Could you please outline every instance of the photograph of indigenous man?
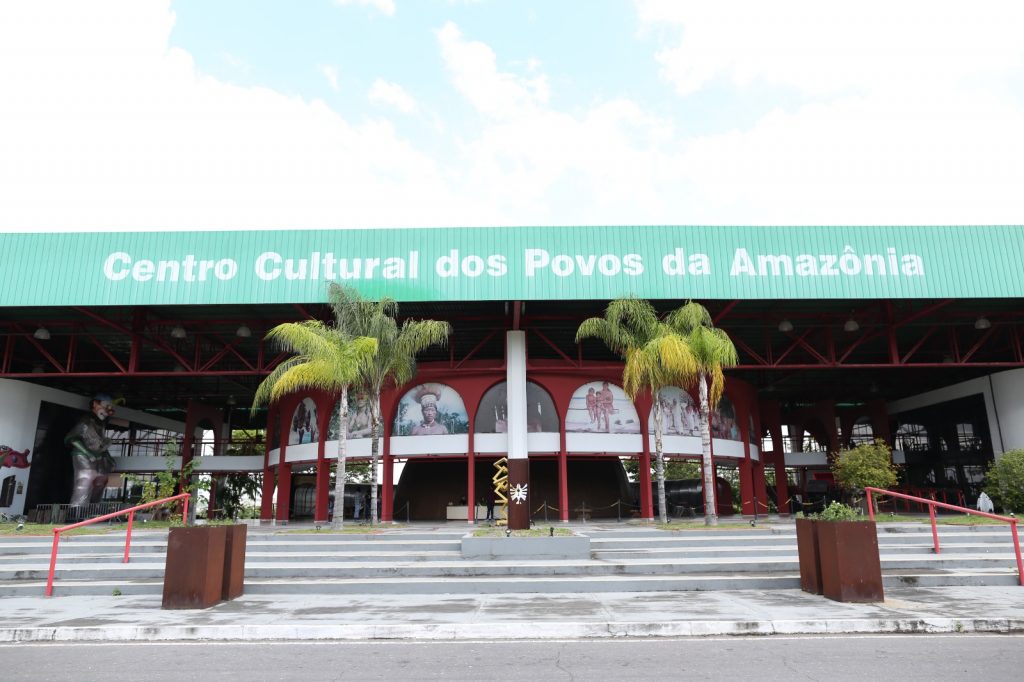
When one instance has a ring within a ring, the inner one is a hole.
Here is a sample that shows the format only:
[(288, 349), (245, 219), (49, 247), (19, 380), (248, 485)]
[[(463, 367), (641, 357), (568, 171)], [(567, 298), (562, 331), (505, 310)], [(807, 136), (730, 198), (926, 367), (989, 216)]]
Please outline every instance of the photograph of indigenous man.
[(634, 405), (620, 387), (607, 381), (595, 381), (583, 385), (576, 390), (571, 398), (568, 412), (566, 416), (566, 431), (578, 433), (640, 433), (640, 422)]
[[(476, 433), (506, 433), (508, 428), (507, 423), (508, 412), (506, 382), (502, 382), (490, 388), (482, 397), (474, 425)], [(553, 400), (544, 388), (533, 382), (526, 382), (526, 405), (527, 431), (533, 433), (543, 432), (558, 433), (559, 425)]]
[(394, 426), (394, 434), (398, 436), (410, 435), (417, 436), (459, 434), (468, 433), (468, 415), (461, 397), (458, 393), (446, 385), (437, 383), (429, 383), (417, 386), (406, 393), (401, 400)]
[(111, 442), (105, 435), (107, 421), (115, 412), (111, 397), (106, 394), (98, 394), (90, 401), (90, 412), (83, 414), (65, 436), (64, 441), (74, 468), (74, 478), (70, 505), (81, 506), (100, 501), (110, 473), (114, 468), (114, 461), (109, 452)]

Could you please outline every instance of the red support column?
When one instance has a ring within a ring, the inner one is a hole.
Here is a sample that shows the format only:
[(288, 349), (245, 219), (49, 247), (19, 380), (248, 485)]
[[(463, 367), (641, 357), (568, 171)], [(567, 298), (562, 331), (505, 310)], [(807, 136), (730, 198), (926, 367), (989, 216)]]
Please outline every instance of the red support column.
[(558, 505), (561, 522), (569, 522), (569, 503), (568, 486), (567, 463), (567, 451), (565, 425), (563, 418), (560, 427), (560, 450), (558, 454), (559, 490), (559, 501)]
[(289, 431), (288, 424), (284, 423), (285, 415), (290, 419), (294, 406), (289, 403), (285, 403), (280, 412), (279, 417), (282, 422), (279, 426), (280, 440), (279, 449), (280, 453), (277, 474), (277, 488), (275, 521), (287, 523), (289, 519), (289, 514), (291, 483), (291, 465), (286, 463), (286, 456)]
[(317, 420), (316, 429), (319, 434), (316, 444), (316, 483), (313, 507), (313, 522), (318, 523), (327, 523), (328, 510), (331, 503), (331, 462), (327, 457), (327, 443), (328, 433), (331, 429), (331, 417), (334, 413), (334, 406), (335, 400), (330, 396), (324, 395), (317, 405)]
[(325, 451), (326, 444), (323, 439), (327, 437), (327, 429), (322, 429), (321, 434), (321, 440), (316, 448), (316, 500), (313, 512), (313, 520), (317, 523), (327, 523), (327, 511), (331, 501), (331, 461), (327, 459)]
[(741, 508), (743, 516), (752, 516), (757, 513), (754, 489), (754, 471), (753, 462), (751, 458), (749, 418), (750, 412), (750, 404), (747, 396), (743, 395), (743, 400), (734, 400), (734, 407), (737, 411), (737, 417), (739, 421), (739, 430), (743, 445), (744, 458), (740, 462), (738, 467), (740, 480)]
[(394, 512), (393, 508), (394, 502), (394, 462), (390, 450), (390, 440), (392, 425), (392, 420), (384, 418), (382, 425), (381, 457), (382, 463), (380, 499), (381, 509), (380, 519), (383, 524), (393, 522)]
[[(765, 515), (769, 513), (768, 498), (765, 476), (765, 467), (763, 461), (758, 461), (753, 463), (754, 479), (754, 488), (756, 512), (757, 515)], [(763, 454), (759, 455), (763, 458)]]
[(475, 491), (475, 446), (474, 442), (475, 420), (475, 415), (479, 405), (479, 399), (472, 408), (472, 412), (468, 416), (468, 434), (467, 465), (467, 491), (466, 495), (467, 505), (467, 523), (475, 523), (476, 504)]
[(268, 466), (264, 468), (261, 496), (260, 518), (261, 522), (273, 520), (273, 495), (276, 483), (276, 478), (275, 471)]
[(278, 487), (276, 517), (277, 522), (282, 523), (287, 523), (289, 519), (290, 496), (291, 490), (291, 464), (279, 464)]
[(745, 516), (753, 516), (756, 512), (756, 505), (754, 491), (754, 471), (753, 464), (749, 457), (745, 457), (739, 464), (741, 503), (742, 514)]
[[(638, 458), (638, 477), (641, 519), (654, 521), (652, 484), (651, 475), (651, 449), (650, 445), (651, 435), (646, 427), (647, 421), (641, 416), (641, 426), (642, 450)], [(653, 407), (653, 399), (646, 396), (641, 396), (633, 403), (639, 415), (649, 415)]]
[(207, 519), (212, 521), (215, 517), (215, 514), (218, 482), (219, 478), (218, 476), (211, 476), (211, 485), (208, 494), (209, 496), (207, 514)]

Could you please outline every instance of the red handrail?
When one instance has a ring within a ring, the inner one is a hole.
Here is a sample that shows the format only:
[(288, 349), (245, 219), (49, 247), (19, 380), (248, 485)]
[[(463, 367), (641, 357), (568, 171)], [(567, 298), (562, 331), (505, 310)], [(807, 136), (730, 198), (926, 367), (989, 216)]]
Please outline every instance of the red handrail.
[(937, 555), (941, 552), (934, 509), (938, 507), (964, 513), (998, 520), (1009, 524), (1013, 541), (1020, 585), (1024, 586), (1024, 567), (1017, 527), (1018, 519), (1014, 517), (1007, 517), (924, 498), (904, 494), (872, 487), (866, 487), (865, 491), (867, 495), (869, 516), (871, 520), (875, 520), (875, 507), (874, 493), (901, 498), (928, 505), (934, 545), (934, 551)]
[(187, 523), (190, 493), (181, 493), (181, 494), (90, 519), (77, 523), (53, 529), (54, 536), (49, 567), (45, 596), (52, 596), (55, 569), (60, 538), (60, 533), (114, 518), (123, 515), (128, 514), (128, 524), (127, 528), (123, 563), (128, 563), (132, 532), (135, 512), (140, 510), (145, 509), (181, 499), (183, 503), (182, 522)]

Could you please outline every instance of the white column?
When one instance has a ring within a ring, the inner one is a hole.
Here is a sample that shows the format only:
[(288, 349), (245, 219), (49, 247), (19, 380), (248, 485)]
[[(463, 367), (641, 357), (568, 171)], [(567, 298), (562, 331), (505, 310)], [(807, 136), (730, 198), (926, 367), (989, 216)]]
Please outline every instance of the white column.
[(506, 331), (506, 359), (507, 371), (506, 375), (508, 459), (524, 459), (528, 457), (527, 440), (526, 356), (526, 346), (525, 331)]

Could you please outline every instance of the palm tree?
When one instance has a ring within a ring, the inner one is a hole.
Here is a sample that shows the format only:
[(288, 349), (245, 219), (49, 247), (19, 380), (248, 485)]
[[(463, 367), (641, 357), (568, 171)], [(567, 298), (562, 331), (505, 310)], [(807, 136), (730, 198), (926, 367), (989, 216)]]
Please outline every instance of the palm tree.
[(343, 529), (344, 495), (347, 451), (348, 389), (358, 377), (360, 369), (371, 361), (377, 349), (377, 342), (373, 338), (348, 336), (336, 325), (331, 327), (317, 319), (299, 322), (280, 324), (269, 331), (266, 338), (282, 349), (295, 355), (281, 363), (261, 382), (254, 396), (253, 411), (259, 405), (272, 403), (289, 394), (301, 389), (320, 389), (341, 396), (338, 402), (339, 428), (337, 455), (338, 463), (335, 486), (335, 513), (333, 519), (333, 529)]
[(614, 352), (624, 358), (623, 383), (625, 392), (633, 400), (641, 390), (649, 390), (654, 402), (656, 476), (660, 519), (663, 524), (668, 522), (665, 487), (665, 465), (663, 453), (663, 416), (660, 407), (660, 390), (668, 386), (688, 384), (698, 371), (699, 366), (684, 337), (660, 320), (654, 308), (649, 302), (634, 297), (614, 300), (608, 305), (604, 317), (587, 319), (581, 323), (576, 336), (577, 343), (586, 338), (599, 338)]
[(415, 356), (432, 345), (445, 343), (450, 333), (450, 326), (447, 322), (431, 320), (405, 320), (400, 327), (395, 318), (398, 311), (397, 301), (386, 298), (376, 301), (364, 299), (355, 289), (332, 283), (329, 289), (329, 299), (340, 328), (349, 334), (372, 338), (377, 342), (377, 351), (372, 360), (360, 369), (358, 383), (370, 396), (372, 434), (370, 475), (371, 479), (371, 524), (377, 524), (377, 468), (381, 430), (381, 414), (380, 397), (386, 383), (391, 382), (398, 387), (412, 380), (416, 371)]
[(725, 381), (724, 368), (738, 365), (738, 354), (728, 335), (721, 329), (715, 328), (710, 313), (699, 303), (691, 301), (669, 314), (665, 318), (665, 323), (678, 334), (683, 336), (697, 362), (697, 373), (687, 384), (697, 383), (699, 394), (699, 409), (701, 430), (703, 474), (704, 479), (705, 525), (716, 525), (718, 521), (711, 451), (710, 412), (718, 403), (724, 392)]

